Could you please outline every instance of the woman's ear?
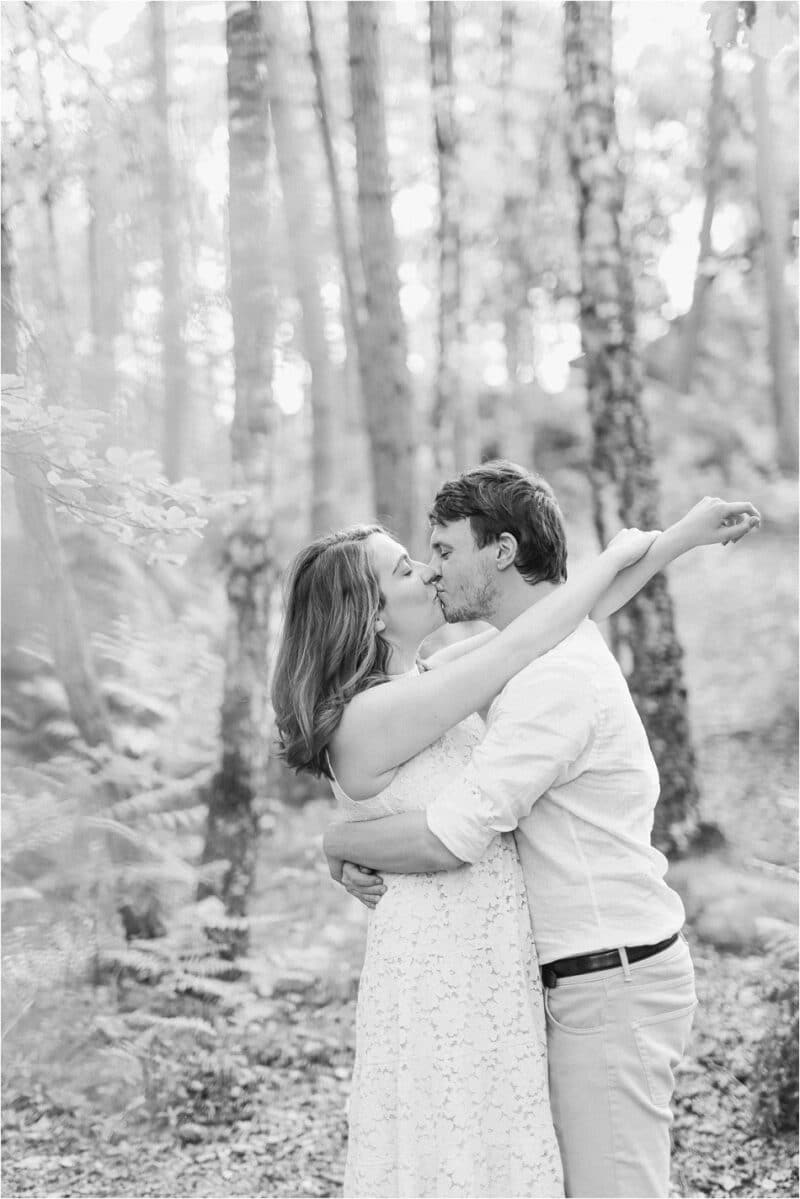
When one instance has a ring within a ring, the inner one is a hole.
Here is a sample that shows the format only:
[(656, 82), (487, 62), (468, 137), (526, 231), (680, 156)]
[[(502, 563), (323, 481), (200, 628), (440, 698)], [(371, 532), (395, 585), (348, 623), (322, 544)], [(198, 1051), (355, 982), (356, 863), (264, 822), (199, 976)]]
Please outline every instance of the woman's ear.
[(496, 565), (498, 570), (503, 571), (514, 565), (516, 558), (518, 547), (517, 539), (510, 533), (505, 532), (500, 534), (496, 544)]
[(375, 627), (377, 632), (380, 633), (384, 632), (386, 628), (385, 622), (379, 617), (376, 620)]

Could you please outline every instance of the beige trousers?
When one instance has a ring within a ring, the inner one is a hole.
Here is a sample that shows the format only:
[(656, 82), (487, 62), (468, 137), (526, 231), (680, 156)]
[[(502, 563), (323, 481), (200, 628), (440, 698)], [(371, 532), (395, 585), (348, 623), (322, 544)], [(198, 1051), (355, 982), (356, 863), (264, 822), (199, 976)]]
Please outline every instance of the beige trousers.
[(564, 1169), (565, 1190), (567, 1197), (631, 1197), (637, 1199), (669, 1196), (671, 1108), (675, 1069), (686, 1048), (697, 1003), (692, 962), (686, 942), (681, 935), (677, 942), (653, 957), (618, 968), (559, 980), (556, 986), (545, 990), (547, 1019), (551, 1106)]

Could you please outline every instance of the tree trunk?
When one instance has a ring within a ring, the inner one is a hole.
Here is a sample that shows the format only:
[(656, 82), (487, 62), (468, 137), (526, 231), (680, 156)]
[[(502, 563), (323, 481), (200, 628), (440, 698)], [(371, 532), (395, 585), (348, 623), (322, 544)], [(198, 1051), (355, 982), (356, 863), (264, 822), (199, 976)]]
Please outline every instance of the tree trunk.
[(378, 18), (379, 5), (371, 0), (350, 0), (347, 5), (350, 55), (350, 74), (356, 146), (360, 239), (366, 289), (366, 318), (361, 366), (370, 441), (377, 513), (403, 541), (410, 541), (419, 516), (415, 509), (414, 462), (415, 452), (413, 398), (407, 363), (406, 332), (400, 305), (396, 246), (391, 207), (391, 194), (381, 72)]
[(712, 55), (712, 75), (707, 124), (707, 146), (704, 170), (705, 200), (699, 242), (699, 251), (691, 307), (684, 320), (683, 325), (676, 384), (677, 390), (687, 393), (691, 386), (707, 294), (714, 277), (711, 231), (721, 183), (724, 91), (724, 68), (721, 48), (714, 45)]
[(258, 843), (257, 798), (264, 794), (271, 723), (268, 684), (270, 598), (277, 576), (272, 552), (273, 458), (276, 411), (272, 395), (272, 364), (275, 308), (268, 254), (269, 182), (268, 83), (261, 3), (228, 2), (226, 13), (230, 186), (229, 215), (231, 300), (235, 349), (235, 408), (231, 434), (234, 486), (247, 492), (248, 500), (229, 532), (226, 547), (227, 592), (230, 606), (221, 723), (222, 762), (212, 784), (204, 862), (226, 862), (222, 879), (204, 884), (200, 894), (220, 893), (231, 915), (244, 915), (253, 877)]
[[(112, 732), (105, 704), (94, 673), (89, 645), (81, 617), (79, 602), (66, 566), (52, 511), (46, 499), (47, 484), (43, 448), (37, 435), (15, 437), (13, 444), (6, 443), (3, 452), (14, 480), (15, 497), (21, 523), (36, 554), (42, 602), (56, 673), (65, 688), (71, 717), (88, 746), (112, 742)], [(18, 313), (15, 300), (15, 274), (12, 239), (4, 213), (2, 217), (2, 361), (0, 369), (3, 375), (17, 375), (19, 366), (17, 353)]]
[(148, 7), (150, 12), (155, 89), (156, 146), (155, 178), (162, 260), (162, 297), (161, 330), (163, 375), (163, 414), (162, 459), (167, 478), (175, 482), (183, 472), (183, 456), (188, 400), (186, 350), (183, 334), (183, 305), (177, 196), (170, 133), (170, 105), (168, 87), (166, 18), (168, 6), (161, 0), (151, 0)]
[(311, 532), (313, 537), (336, 527), (338, 466), (342, 458), (333, 370), (325, 336), (325, 320), (316, 268), (320, 252), (316, 226), (316, 200), (305, 164), (307, 151), (306, 140), (299, 131), (290, 98), (290, 87), (282, 66), (288, 48), (281, 37), (281, 5), (264, 6), (263, 14), (268, 32), (268, 58), (270, 108), (296, 287), (302, 310), (304, 349), (311, 367), (312, 439), (312, 487)]
[(434, 454), (437, 473), (446, 477), (473, 464), (476, 456), (475, 419), (461, 382), (460, 361), (463, 333), (461, 313), (461, 262), (460, 193), (458, 167), (458, 142), (454, 108), (455, 90), (453, 55), (453, 0), (430, 0), (429, 9), (431, 79), (439, 184), (439, 346), (433, 414)]
[[(114, 184), (96, 140), (90, 139), (87, 149), (88, 157), (86, 184), (89, 215), (87, 230), (88, 279), (92, 341), (92, 351), (86, 374), (86, 388), (92, 404), (108, 414), (108, 425), (102, 432), (102, 448), (124, 442), (126, 433), (124, 416), (117, 404), (116, 391), (117, 380), (115, 356), (115, 339), (120, 327), (120, 299), (125, 290), (119, 259), (119, 252), (110, 227), (114, 216)], [(93, 91), (89, 101), (92, 130), (107, 130), (104, 113)]]
[[(612, 9), (610, 3), (572, 0), (565, 5), (565, 67), (571, 119), (568, 128), (568, 149), (579, 200), (579, 236), (581, 263), (581, 327), (593, 437), (591, 476), (595, 524), (603, 544), (619, 523), (647, 528), (658, 527), (656, 489), (647, 424), (641, 401), (641, 372), (635, 345), (634, 295), (629, 262), (622, 235), (624, 187), (615, 117), (612, 57)], [(675, 633), (672, 603), (664, 574), (659, 574), (612, 622), (615, 647), (627, 671), (629, 684), (648, 735), (661, 777), (661, 798), (656, 810), (654, 838), (664, 851), (686, 851), (697, 833), (699, 800), (682, 665), (682, 652)]]
[(18, 316), (15, 292), (15, 273), (11, 235), (7, 225), (6, 214), (4, 209), (0, 221), (1, 248), (0, 255), (2, 278), (1, 296), (2, 312), (2, 321), (0, 321), (0, 331), (2, 338), (2, 374), (12, 376), (18, 374)]
[(345, 418), (347, 449), (344, 465), (360, 493), (367, 492), (364, 497), (365, 511), (375, 511), (374, 489), (370, 466), (370, 447), (368, 441), (361, 362), (365, 359), (364, 332), (366, 317), (363, 276), (360, 262), (349, 231), (350, 226), (346, 217), (332, 131), (325, 73), (317, 36), (313, 3), (307, 0), (306, 10), (309, 33), (309, 54), (315, 82), (315, 105), (325, 157), (333, 210), (334, 228), (344, 289), (344, 299), (341, 308), (346, 343)]
[(768, 349), (771, 374), (771, 393), (776, 433), (776, 456), (778, 465), (784, 473), (795, 475), (798, 468), (798, 432), (797, 397), (791, 360), (791, 341), (787, 295), (784, 275), (785, 247), (788, 235), (788, 219), (785, 211), (784, 190), (775, 149), (776, 137), (770, 120), (768, 62), (754, 54), (751, 75), (756, 131), (756, 153), (757, 193), (763, 238), (764, 269), (768, 326)]
[(44, 136), (45, 164), (45, 181), (42, 199), (45, 211), (48, 239), (48, 248), (53, 304), (65, 343), (72, 346), (67, 325), (67, 304), (64, 292), (60, 253), (55, 223), (56, 170), (54, 151), (56, 140), (52, 124), (45, 80), (45, 72), (40, 45), (40, 38), (33, 5), (29, 3), (25, 5), (28, 28), (32, 40), (37, 71), (37, 83), (40, 114)]
[(501, 45), (501, 131), (503, 174), (502, 243), (502, 305), (507, 381), (505, 395), (498, 406), (497, 436), (499, 455), (514, 459), (527, 467), (532, 467), (532, 449), (526, 442), (527, 424), (522, 411), (523, 391), (519, 379), (519, 371), (522, 364), (522, 323), (527, 305), (526, 287), (521, 228), (526, 204), (520, 188), (520, 167), (514, 132), (514, 121), (517, 108), (513, 92), (514, 60), (514, 26), (518, 19), (515, 3), (505, 0), (501, 9), (500, 41)]

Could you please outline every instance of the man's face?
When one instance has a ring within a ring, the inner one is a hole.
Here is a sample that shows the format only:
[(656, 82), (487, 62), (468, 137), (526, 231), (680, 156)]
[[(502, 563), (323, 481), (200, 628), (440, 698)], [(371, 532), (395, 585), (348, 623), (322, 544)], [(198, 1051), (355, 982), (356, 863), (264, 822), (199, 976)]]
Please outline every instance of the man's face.
[(498, 573), (495, 566), (496, 548), (491, 542), (481, 550), (476, 546), (469, 520), (465, 519), (433, 526), (430, 540), (431, 557), (429, 567), (434, 576), (443, 613), (448, 622), (471, 620), (491, 620), (496, 608), (498, 593)]

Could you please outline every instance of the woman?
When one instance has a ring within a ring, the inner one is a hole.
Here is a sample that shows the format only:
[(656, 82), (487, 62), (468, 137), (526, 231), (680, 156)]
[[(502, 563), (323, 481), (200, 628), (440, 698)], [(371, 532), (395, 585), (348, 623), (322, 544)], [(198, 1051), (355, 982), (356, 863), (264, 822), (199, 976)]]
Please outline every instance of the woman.
[[(479, 864), (449, 874), (393, 876), (371, 922), (358, 1002), (357, 1041), (345, 1195), (561, 1195), (560, 1164), (549, 1112), (541, 992), (524, 887), (512, 836), (499, 837)], [(361, 820), (422, 806), (464, 767), (483, 727), (477, 716), (515, 672), (570, 633), (589, 612), (620, 571), (642, 556), (656, 535), (626, 529), (582, 576), (564, 585), (487, 642), (451, 661), (430, 659), (423, 673), (416, 664), (419, 644), (444, 621), (430, 574), (378, 525), (357, 527), (319, 539), (299, 554), (289, 575), (284, 635), (276, 667), (273, 698), (284, 755), (292, 767), (328, 776), (345, 816)]]

